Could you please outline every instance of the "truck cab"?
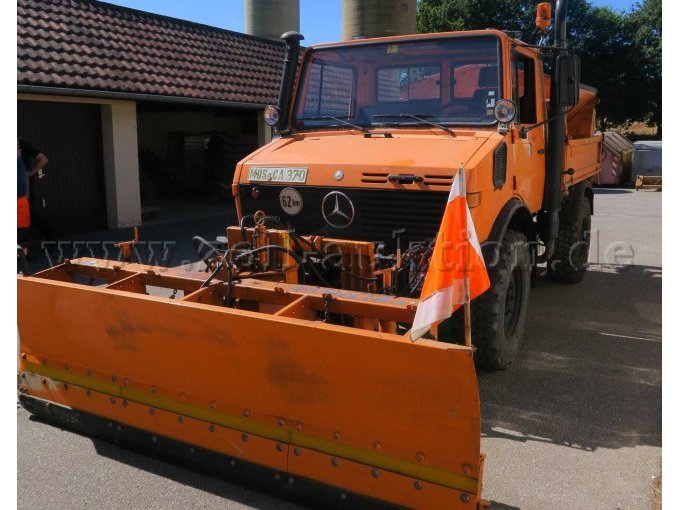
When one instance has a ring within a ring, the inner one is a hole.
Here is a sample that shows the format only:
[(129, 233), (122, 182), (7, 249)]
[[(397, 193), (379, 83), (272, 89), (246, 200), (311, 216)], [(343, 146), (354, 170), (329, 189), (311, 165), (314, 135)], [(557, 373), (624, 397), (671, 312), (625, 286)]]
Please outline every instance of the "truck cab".
[[(295, 51), (300, 35), (288, 35), (288, 53), (278, 107), (269, 107), (266, 114), (280, 136), (240, 162), (235, 173), (233, 188), (239, 220), (243, 227), (257, 213), (266, 215), (281, 227), (301, 235), (374, 242), (381, 257), (375, 264), (398, 265), (404, 254), (436, 237), (451, 185), (457, 172), (465, 172), (468, 204), (493, 282), (495, 266), (510, 244), (524, 243), (527, 262), (520, 268), (502, 268), (513, 275), (492, 307), (513, 307), (508, 292), (519, 300), (519, 311), (502, 310), (512, 324), (502, 324), (514, 344), (504, 356), (495, 349), (490, 365), (502, 368), (517, 355), (532, 273), (537, 262), (547, 262), (555, 279), (579, 280), (585, 270), (584, 260), (565, 260), (575, 242), (585, 242), (587, 235), (582, 211), (573, 212), (572, 202), (587, 200), (592, 212), (592, 193), (588, 182), (599, 171), (600, 136), (594, 134), (596, 91), (576, 83), (569, 111), (559, 107), (560, 133), (550, 133), (556, 117), (551, 104), (551, 88), (558, 82), (543, 72), (546, 52), (495, 29), (372, 39), (312, 46), (299, 55)], [(568, 215), (577, 216), (581, 226), (576, 239), (559, 239), (558, 215), (565, 229), (572, 220)], [(391, 291), (416, 297), (419, 289), (408, 284), (414, 277), (412, 268), (403, 268), (405, 285)], [(553, 147), (553, 163), (549, 162), (548, 140), (552, 136), (560, 142)], [(556, 181), (560, 188), (551, 200), (548, 190)], [(477, 338), (493, 334), (478, 328)]]
[[(521, 130), (547, 120), (549, 83), (545, 83), (541, 54), (497, 30), (382, 39), (323, 45), (307, 49), (291, 103), (289, 123), (279, 139), (240, 163), (235, 179), (240, 216), (262, 210), (300, 233), (383, 241), (393, 238), (392, 230), (402, 230), (403, 240), (421, 240), (435, 235), (448, 191), (456, 170), (464, 167), (468, 173), (468, 194), (479, 238), (486, 241), (500, 210), (514, 196), (534, 215), (541, 209), (545, 177), (546, 129), (545, 124), (523, 135)], [(321, 203), (328, 193), (338, 190), (352, 202), (353, 220), (328, 220)], [(500, 99), (512, 99), (518, 109), (511, 128), (500, 129), (493, 110)], [(598, 143), (591, 143), (586, 154), (570, 180), (593, 174), (597, 166)], [(590, 124), (594, 123), (594, 110), (590, 108)]]

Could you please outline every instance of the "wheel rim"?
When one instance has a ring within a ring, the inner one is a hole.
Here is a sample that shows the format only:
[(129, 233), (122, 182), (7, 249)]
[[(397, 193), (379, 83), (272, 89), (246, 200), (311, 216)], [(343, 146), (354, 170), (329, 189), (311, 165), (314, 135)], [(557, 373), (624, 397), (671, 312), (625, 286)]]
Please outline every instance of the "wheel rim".
[(523, 289), (522, 271), (517, 267), (515, 267), (512, 272), (506, 294), (504, 320), (504, 327), (506, 337), (513, 334), (517, 326), (517, 324), (520, 313)]

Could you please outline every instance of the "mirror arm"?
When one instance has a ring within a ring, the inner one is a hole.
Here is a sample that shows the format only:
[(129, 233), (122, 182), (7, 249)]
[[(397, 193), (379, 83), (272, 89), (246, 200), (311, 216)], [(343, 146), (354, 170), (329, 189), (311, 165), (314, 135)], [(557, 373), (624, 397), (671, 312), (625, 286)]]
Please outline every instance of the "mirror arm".
[(548, 123), (553, 120), (566, 115), (573, 110), (576, 105), (575, 105), (562, 112), (539, 123), (526, 127), (522, 127), (519, 132), (520, 138), (525, 139), (528, 132), (536, 128)]
[(568, 54), (571, 53), (569, 49), (559, 47), (559, 46), (535, 44), (526, 43), (522, 41), (515, 41), (512, 46), (517, 46), (544, 50), (555, 51), (562, 51)]

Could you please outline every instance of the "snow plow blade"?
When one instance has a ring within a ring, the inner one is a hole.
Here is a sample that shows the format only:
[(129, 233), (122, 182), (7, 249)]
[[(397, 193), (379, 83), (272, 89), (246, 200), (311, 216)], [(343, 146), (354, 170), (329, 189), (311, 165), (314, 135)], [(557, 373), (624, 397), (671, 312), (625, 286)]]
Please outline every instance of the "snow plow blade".
[[(412, 322), (415, 309), (413, 299), (246, 279), (229, 284), (217, 280), (203, 287), (206, 274), (91, 259), (78, 259), (18, 280), (18, 319), (20, 340), (19, 389), (23, 406), (33, 413), (71, 428), (126, 444), (131, 443), (203, 466), (215, 473), (249, 477), (292, 490), (319, 485), (324, 498), (339, 506), (386, 504), (416, 508), (477, 508), (480, 503), (483, 458), (480, 454), (480, 406), (471, 348), (427, 340), (414, 343), (394, 333), (396, 324)], [(330, 314), (349, 325), (324, 323)]]

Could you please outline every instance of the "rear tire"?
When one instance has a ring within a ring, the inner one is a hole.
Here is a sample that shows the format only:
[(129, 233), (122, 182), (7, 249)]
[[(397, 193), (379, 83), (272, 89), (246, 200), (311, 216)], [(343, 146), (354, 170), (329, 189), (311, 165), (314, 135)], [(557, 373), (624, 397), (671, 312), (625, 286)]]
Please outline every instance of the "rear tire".
[(548, 275), (553, 281), (570, 284), (579, 283), (584, 279), (587, 267), (590, 243), (591, 217), (591, 209), (589, 199), (583, 195), (578, 201), (576, 195), (570, 195), (564, 202), (560, 211), (558, 239), (556, 241), (555, 251), (552, 257), (548, 262)]

